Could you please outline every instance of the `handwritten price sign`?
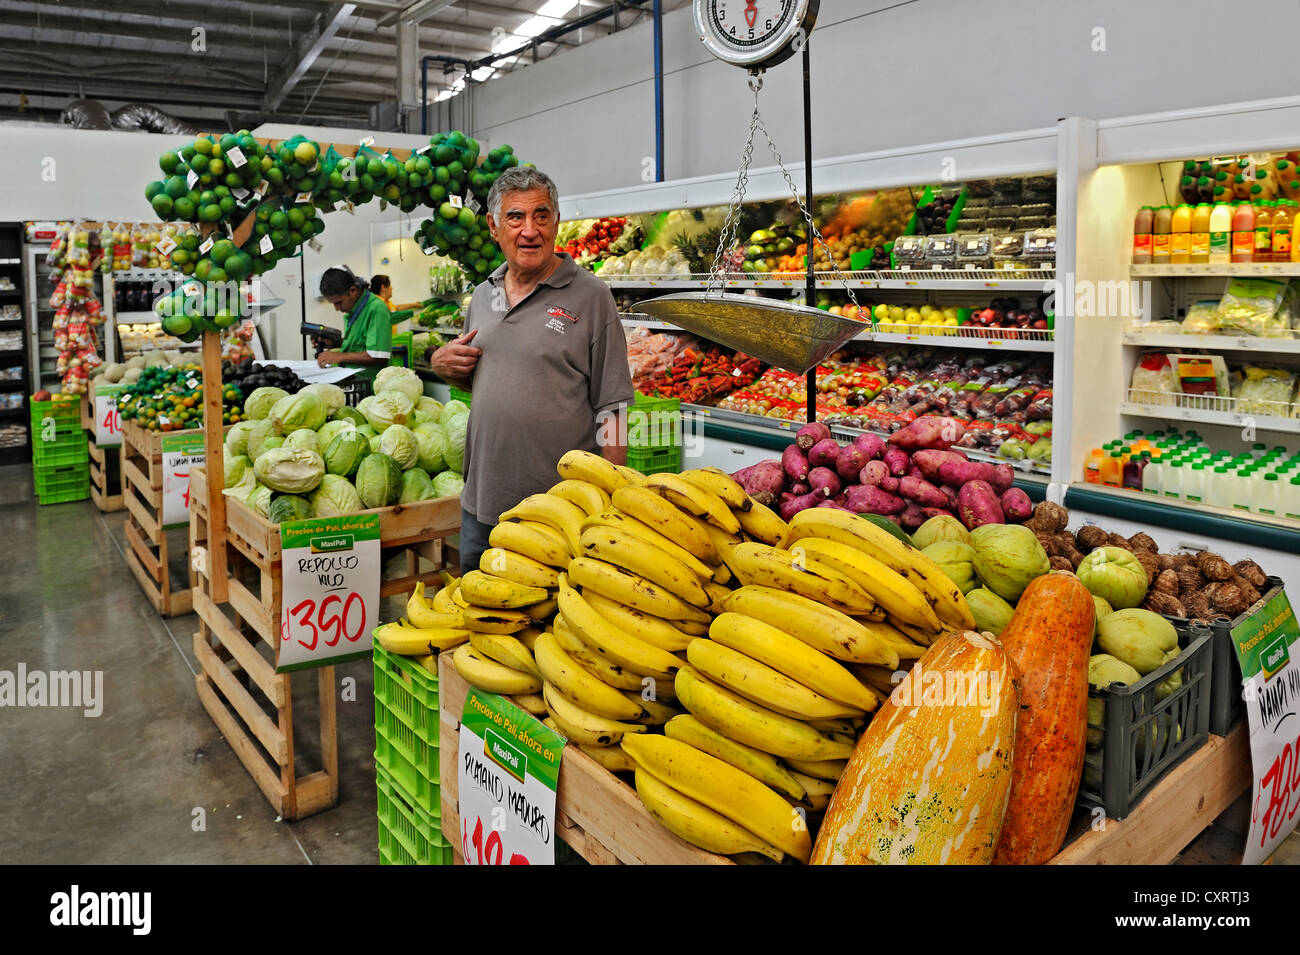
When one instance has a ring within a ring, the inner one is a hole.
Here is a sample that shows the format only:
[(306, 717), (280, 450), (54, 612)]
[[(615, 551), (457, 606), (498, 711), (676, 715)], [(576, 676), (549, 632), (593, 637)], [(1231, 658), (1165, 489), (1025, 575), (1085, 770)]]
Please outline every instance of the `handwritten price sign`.
[(190, 471), (193, 466), (201, 465), (205, 462), (204, 439), (202, 433), (190, 435), (163, 436), (162, 442), (163, 495), (162, 522), (165, 527), (180, 526), (189, 524), (190, 482)]
[(279, 673), (324, 665), (367, 655), (370, 651), (369, 633), (378, 625), (380, 578), (380, 536), (378, 516), (371, 514), (280, 523), (283, 567), (281, 633), (277, 666)]
[(121, 445), (121, 423), (116, 400), (126, 386), (117, 385), (97, 386), (94, 396), (95, 442), (101, 447), (112, 447)]

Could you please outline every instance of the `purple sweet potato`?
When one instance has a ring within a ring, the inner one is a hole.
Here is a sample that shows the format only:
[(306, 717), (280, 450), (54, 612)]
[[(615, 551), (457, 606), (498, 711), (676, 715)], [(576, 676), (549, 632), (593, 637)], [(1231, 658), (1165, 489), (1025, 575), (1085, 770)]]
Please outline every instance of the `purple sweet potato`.
[(1021, 523), (1029, 519), (1033, 512), (1033, 505), (1027, 494), (1019, 488), (1011, 487), (1003, 492), (1000, 498), (1001, 507), (1008, 522)]
[(815, 444), (808, 453), (808, 459), (811, 467), (823, 467), (834, 468), (838, 459), (840, 448), (835, 439), (828, 437)]
[(994, 466), (994, 472), (989, 482), (995, 491), (1000, 494), (1004, 493), (1012, 486), (1014, 479), (1014, 470), (1010, 464), (999, 464)]
[(811, 493), (812, 489), (807, 480), (798, 482), (794, 482), (788, 485), (786, 490), (794, 496), (802, 496)]
[(796, 444), (803, 451), (808, 451), (821, 441), (831, 437), (831, 433), (827, 425), (821, 421), (807, 423), (796, 432)]
[(840, 501), (836, 499), (830, 499), (823, 501), (816, 506), (820, 508), (831, 508), (854, 513)]
[(953, 418), (933, 415), (925, 415), (917, 419), (890, 436), (888, 443), (907, 450), (936, 449), (946, 449), (962, 437), (965, 429), (963, 423)]
[(885, 442), (880, 436), (869, 433), (864, 433), (855, 438), (853, 445), (865, 454), (869, 460), (879, 458), (885, 450)]
[(927, 479), (923, 472), (913, 463), (909, 467), (906, 473), (903, 477), (911, 477), (926, 481)]
[(972, 530), (983, 525), (1005, 523), (1000, 503), (992, 487), (987, 481), (977, 479), (969, 481), (962, 486), (958, 494), (959, 504), (959, 517), (965, 527)]
[(951, 451), (932, 449), (915, 451), (912, 456), (912, 461), (921, 471), (927, 479), (936, 482), (941, 481), (940, 470), (943, 464), (950, 462), (959, 462), (964, 460)]
[(940, 492), (944, 495), (946, 502), (944, 506), (949, 513), (954, 515), (958, 513), (959, 506), (958, 501), (958, 489), (947, 484), (939, 485)]
[(924, 508), (912, 501), (908, 501), (903, 511), (898, 515), (901, 525), (905, 531), (912, 532), (917, 530), (927, 519)]
[(833, 498), (842, 491), (842, 483), (836, 472), (826, 467), (817, 467), (810, 470), (808, 482), (814, 493), (819, 494), (825, 498)]
[(875, 486), (880, 484), (881, 480), (889, 476), (889, 467), (884, 461), (874, 460), (868, 462), (859, 473), (859, 480), (862, 485)]
[(784, 449), (781, 460), (783, 469), (792, 481), (798, 482), (806, 480), (811, 466), (805, 453), (796, 445), (790, 445)]
[(994, 466), (986, 462), (964, 461), (957, 459), (950, 459), (945, 461), (940, 465), (938, 478), (941, 482), (960, 487), (973, 480), (983, 480), (991, 485), (994, 477)]
[(792, 496), (782, 501), (779, 507), (779, 514), (783, 520), (788, 521), (792, 519), (794, 515), (805, 509), (815, 506), (820, 502), (827, 499), (818, 493), (811, 493), (801, 496)]
[(892, 476), (887, 476), (881, 479), (877, 486), (888, 493), (897, 495), (900, 481), (900, 478)]
[(906, 499), (915, 502), (924, 507), (931, 507), (942, 508), (947, 504), (947, 499), (940, 489), (922, 478), (909, 475), (899, 479), (899, 494)]
[(844, 496), (846, 507), (856, 513), (895, 514), (902, 512), (906, 505), (902, 498), (886, 492), (877, 487), (859, 485), (847, 489)]
[(869, 459), (865, 453), (855, 445), (847, 445), (840, 449), (835, 465), (835, 469), (840, 478), (845, 482), (856, 481), (863, 467), (868, 463)]
[(891, 446), (884, 451), (883, 459), (888, 466), (890, 474), (896, 477), (900, 477), (905, 474), (910, 464), (910, 457), (906, 451), (897, 447)]
[(745, 490), (749, 494), (757, 500), (759, 494), (765, 493), (773, 496), (780, 493), (785, 484), (785, 474), (780, 460), (769, 459), (736, 472), (732, 476)]

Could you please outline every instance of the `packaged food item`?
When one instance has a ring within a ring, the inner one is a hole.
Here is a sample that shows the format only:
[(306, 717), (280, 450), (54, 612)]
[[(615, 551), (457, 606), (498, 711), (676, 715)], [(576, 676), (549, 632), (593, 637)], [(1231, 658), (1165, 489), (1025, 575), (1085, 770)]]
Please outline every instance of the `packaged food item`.
[[(1159, 395), (1173, 396), (1181, 391), (1178, 378), (1167, 354), (1158, 352), (1150, 352), (1141, 355), (1131, 377), (1130, 388), (1135, 392), (1144, 393), (1137, 399), (1150, 403)], [(1172, 403), (1172, 398), (1167, 403)]]
[(1235, 278), (1230, 283), (1217, 309), (1217, 319), (1222, 334), (1240, 334), (1261, 336), (1266, 334), (1286, 296), (1287, 282), (1258, 278)]
[(1028, 231), (1024, 235), (1022, 256), (1028, 263), (1030, 268), (1053, 268), (1056, 256), (1056, 228), (1043, 228)]
[(1016, 221), (1016, 217), (994, 217), (990, 216), (986, 221), (986, 226), (989, 231), (998, 232), (1008, 232), (1014, 230)]
[(952, 269), (956, 267), (958, 240), (955, 235), (947, 234), (926, 236), (923, 259), (921, 264), (923, 268), (934, 270)]
[(1194, 355), (1169, 353), (1167, 357), (1177, 377), (1181, 393), (1191, 395), (1225, 397), (1232, 394), (1232, 387), (1224, 359), (1218, 355)]
[(1196, 302), (1189, 308), (1181, 325), (1181, 332), (1185, 334), (1202, 334), (1209, 335), (1218, 334), (1219, 329), (1218, 310), (1219, 302), (1212, 300)]
[(992, 253), (993, 239), (991, 235), (986, 233), (965, 236), (964, 234), (958, 241), (956, 268), (966, 270), (981, 270), (993, 268), (993, 258)]
[(1022, 234), (1012, 233), (1006, 233), (993, 236), (992, 243), (992, 254), (994, 262), (994, 268), (1004, 270), (1027, 270), (1029, 266), (1022, 257), (1024, 247)]
[(1297, 386), (1297, 376), (1285, 369), (1264, 367), (1248, 364), (1242, 367), (1242, 377), (1233, 390), (1232, 395), (1236, 400), (1235, 410), (1240, 413), (1286, 416), (1290, 413), (1290, 403)]
[(901, 236), (895, 241), (892, 256), (893, 267), (900, 270), (911, 270), (923, 268), (923, 262), (925, 255), (925, 236), (917, 235)]

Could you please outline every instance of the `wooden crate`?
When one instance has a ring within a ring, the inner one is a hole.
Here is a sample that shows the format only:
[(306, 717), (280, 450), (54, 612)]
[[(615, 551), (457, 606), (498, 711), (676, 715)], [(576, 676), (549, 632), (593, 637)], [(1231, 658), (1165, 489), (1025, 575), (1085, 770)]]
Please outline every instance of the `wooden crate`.
[[(198, 697), (273, 807), (284, 818), (296, 820), (334, 806), (338, 798), (338, 760), (335, 709), (337, 690), (333, 666), (297, 674), (299, 679), (316, 678), (319, 704), (319, 769), (302, 774), (300, 753), (296, 753), (291, 673), (275, 673), (275, 656), (279, 646), (282, 590), (282, 560), (279, 527), (237, 501), (228, 501), (225, 533), (228, 555), (228, 603), (215, 603), (203, 550), (217, 529), (209, 526), (206, 475), (202, 467), (191, 470), (191, 573), (194, 608), (199, 617), (199, 630), (194, 636), (194, 651), (200, 670), (196, 677)], [(459, 555), (444, 539), (459, 533), (460, 498), (446, 498), (380, 509), (381, 548), (387, 565), (404, 553), (405, 561), (398, 576), (380, 581), (382, 597), (410, 592), (418, 581), (436, 582), (444, 569), (459, 570)], [(421, 570), (420, 559), (430, 561), (432, 568)]]
[(96, 426), (93, 404), (93, 395), (81, 397), (81, 427), (87, 434), (91, 500), (101, 512), (109, 513), (125, 509), (125, 500), (123, 492), (122, 453), (121, 445), (102, 448), (95, 440)]

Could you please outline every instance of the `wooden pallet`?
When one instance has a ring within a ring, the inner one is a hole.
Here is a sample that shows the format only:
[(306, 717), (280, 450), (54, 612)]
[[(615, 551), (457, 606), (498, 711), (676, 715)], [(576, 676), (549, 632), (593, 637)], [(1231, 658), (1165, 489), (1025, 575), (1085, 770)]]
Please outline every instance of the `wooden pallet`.
[[(280, 529), (237, 501), (228, 502), (225, 533), (228, 553), (227, 603), (216, 603), (204, 553), (217, 529), (209, 525), (205, 469), (195, 467), (191, 473), (191, 537), (193, 604), (199, 618), (199, 631), (194, 636), (194, 652), (200, 668), (195, 680), (199, 699), (275, 810), (285, 819), (301, 819), (338, 803), (338, 749), (335, 710), (337, 691), (334, 666), (296, 674), (274, 672), (280, 634), (282, 584)], [(459, 569), (459, 555), (444, 539), (459, 532), (460, 506), (458, 497), (380, 509), (381, 543), (387, 566), (399, 548), (406, 556), (399, 575), (381, 581), (381, 596), (410, 592), (418, 581), (437, 582), (443, 569)], [(296, 748), (292, 695), (293, 677), (317, 680), (318, 704), (319, 768), (302, 773), (303, 754)], [(421, 570), (421, 559), (432, 567)]]
[(121, 465), (122, 455), (121, 446), (100, 447), (94, 439), (97, 431), (93, 405), (93, 396), (83, 396), (81, 400), (81, 425), (87, 436), (91, 500), (100, 511), (107, 513), (123, 510), (126, 506), (122, 485), (123, 478)]

